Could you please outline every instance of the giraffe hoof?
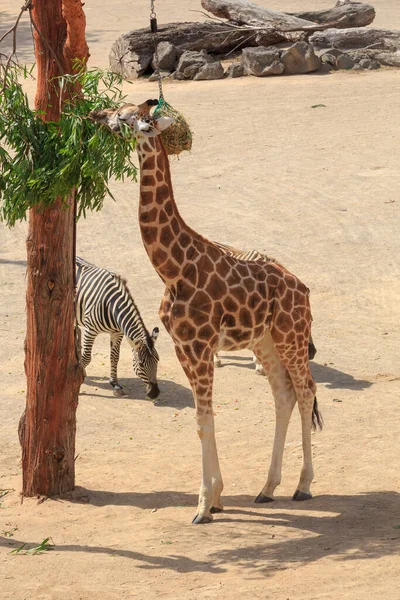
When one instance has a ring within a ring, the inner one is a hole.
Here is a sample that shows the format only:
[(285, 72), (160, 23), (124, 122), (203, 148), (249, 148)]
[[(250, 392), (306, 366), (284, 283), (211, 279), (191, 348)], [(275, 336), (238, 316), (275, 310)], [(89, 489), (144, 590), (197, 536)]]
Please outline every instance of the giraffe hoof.
[(223, 511), (223, 507), (216, 507), (212, 506), (210, 509), (210, 513), (212, 514), (219, 513)]
[(210, 517), (205, 515), (203, 516), (197, 514), (192, 521), (192, 524), (204, 524), (211, 523), (213, 519), (212, 520), (212, 516)]
[(298, 491), (297, 489), (292, 498), (295, 501), (304, 501), (309, 500), (313, 497), (312, 496), (310, 493), (306, 493), (299, 490)]
[(274, 501), (274, 498), (268, 497), (261, 493), (256, 497), (255, 502), (256, 503), (270, 503)]

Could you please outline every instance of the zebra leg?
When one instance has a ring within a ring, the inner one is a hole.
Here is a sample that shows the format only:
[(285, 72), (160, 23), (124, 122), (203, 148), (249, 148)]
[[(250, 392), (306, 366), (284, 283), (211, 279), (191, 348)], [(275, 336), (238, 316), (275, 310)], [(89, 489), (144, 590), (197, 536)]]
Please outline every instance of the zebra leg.
[(217, 352), (214, 356), (214, 367), (218, 368), (222, 366), (220, 358), (219, 359)]
[(266, 375), (263, 365), (258, 359), (256, 356), (253, 356), (253, 361), (255, 364), (255, 371), (257, 375), (264, 376)]
[(83, 350), (81, 358), (81, 363), (86, 375), (86, 368), (91, 361), (92, 357), (92, 350), (95, 339), (97, 337), (97, 333), (85, 327), (84, 326), (83, 339)]
[(123, 396), (124, 394), (122, 386), (119, 385), (117, 375), (117, 368), (119, 360), (120, 354), (120, 348), (123, 337), (123, 333), (119, 332), (110, 334), (110, 357), (111, 369), (109, 382), (113, 388), (113, 392), (115, 396)]

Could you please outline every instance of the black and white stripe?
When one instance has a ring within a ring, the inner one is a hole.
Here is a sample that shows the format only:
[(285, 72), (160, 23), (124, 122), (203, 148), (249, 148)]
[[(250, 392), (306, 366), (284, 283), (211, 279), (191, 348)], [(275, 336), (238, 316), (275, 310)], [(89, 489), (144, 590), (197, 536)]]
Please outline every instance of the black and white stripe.
[(122, 387), (118, 384), (117, 371), (121, 343), (124, 336), (132, 347), (133, 355), (133, 368), (136, 375), (147, 385), (147, 396), (153, 399), (159, 395), (159, 389), (157, 383), (157, 369), (159, 357), (154, 344), (159, 332), (158, 328), (154, 328), (151, 334), (147, 330), (137, 307), (127, 286), (126, 281), (119, 276), (105, 269), (99, 268), (78, 257), (76, 261), (77, 272), (76, 291), (76, 317), (78, 325), (83, 327), (83, 349), (81, 361), (84, 368), (90, 363), (94, 339), (101, 333), (110, 333), (110, 360), (111, 364), (110, 383), (116, 395), (121, 395)]

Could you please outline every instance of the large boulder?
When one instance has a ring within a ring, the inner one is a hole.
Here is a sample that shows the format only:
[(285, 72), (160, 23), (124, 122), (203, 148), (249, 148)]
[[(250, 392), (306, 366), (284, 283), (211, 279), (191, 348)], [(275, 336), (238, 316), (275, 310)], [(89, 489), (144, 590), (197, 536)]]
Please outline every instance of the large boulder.
[(209, 80), (222, 79), (224, 75), (224, 70), (220, 61), (216, 61), (211, 63), (206, 64), (199, 69), (197, 73), (194, 77), (194, 80)]
[(208, 54), (206, 50), (201, 50), (200, 52), (194, 51), (185, 51), (181, 56), (178, 63), (176, 70), (176, 78), (193, 79), (201, 67), (209, 63), (214, 62), (214, 59)]
[(242, 77), (244, 74), (244, 69), (242, 64), (235, 63), (228, 66), (225, 72), (225, 76), (229, 78), (233, 78)]
[[(157, 45), (158, 65), (160, 70), (170, 71), (170, 72), (174, 70), (178, 59), (178, 50), (171, 42), (165, 41), (166, 42), (161, 42)], [(157, 66), (155, 62), (155, 58), (153, 56), (152, 67), (155, 70)]]
[(298, 74), (312, 72), (318, 70), (321, 66), (321, 61), (316, 55), (312, 46), (304, 42), (301, 41), (294, 44), (282, 53), (281, 60), (285, 66), (285, 74)]
[(241, 62), (245, 75), (264, 76), (276, 74), (281, 74), (285, 68), (280, 59), (280, 54), (278, 49), (273, 47), (251, 47), (247, 48), (244, 48), (242, 52)]

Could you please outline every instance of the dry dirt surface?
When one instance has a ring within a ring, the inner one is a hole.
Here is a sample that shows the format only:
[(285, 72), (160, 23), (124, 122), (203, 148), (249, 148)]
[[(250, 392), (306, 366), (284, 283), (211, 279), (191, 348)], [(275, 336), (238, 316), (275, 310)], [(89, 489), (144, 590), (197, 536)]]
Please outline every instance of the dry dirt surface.
[[(311, 288), (317, 356), (312, 366), (326, 428), (313, 437), (315, 476), (312, 501), (295, 505), (291, 500), (301, 466), (301, 435), (297, 410), (293, 415), (286, 444), (283, 480), (273, 505), (254, 505), (254, 499), (264, 484), (273, 439), (274, 411), (267, 380), (255, 375), (249, 353), (223, 355), (223, 368), (216, 372), (215, 399), (217, 439), (225, 488), (223, 497), (226, 510), (207, 526), (192, 526), (200, 477), (200, 446), (195, 429), (192, 395), (165, 330), (159, 337), (161, 398), (154, 402), (145, 399), (143, 386), (132, 374), (129, 345), (123, 344), (119, 371), (127, 396), (115, 399), (108, 384), (108, 338), (100, 337), (80, 395), (77, 438), (76, 491), (68, 498), (54, 500), (20, 499), (21, 473), (17, 426), (25, 401), (24, 356), (25, 313), (26, 223), (9, 230), (1, 224), (0, 276), (1, 292), (0, 400), (1, 420), (0, 491), (0, 598), (6, 600), (233, 599), (325, 600), (400, 599), (400, 500), (399, 333), (400, 257), (399, 208), (400, 71), (382, 69), (378, 72), (349, 73), (171, 84), (166, 87), (166, 98), (190, 119), (194, 134), (193, 152), (173, 161), (172, 176), (179, 208), (190, 225), (210, 237), (245, 249), (256, 248), (277, 257)], [(91, 214), (78, 226), (78, 251), (85, 259), (125, 275), (148, 327), (159, 325), (157, 311), (163, 288), (142, 247), (137, 221), (138, 183), (113, 184), (116, 203), (107, 198), (102, 213)], [(86, 2), (92, 63), (106, 68), (109, 46), (119, 34), (147, 24), (148, 2)], [(200, 2), (158, 1), (159, 22), (203, 18), (192, 12)], [(376, 0), (378, 27), (400, 28), (397, 0)], [(156, 85), (141, 81), (126, 87), (130, 99), (137, 102), (156, 95)], [(56, 546), (41, 554), (10, 553), (25, 542), (28, 550), (49, 537)], [(14, 0), (1, 6), (4, 28), (21, 4)], [(20, 43), (22, 56), (30, 57), (29, 30), (25, 21)], [(287, 11), (305, 8), (301, 1), (263, 3)], [(314, 8), (329, 7), (333, 2), (324, 0), (309, 4)]]

